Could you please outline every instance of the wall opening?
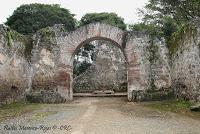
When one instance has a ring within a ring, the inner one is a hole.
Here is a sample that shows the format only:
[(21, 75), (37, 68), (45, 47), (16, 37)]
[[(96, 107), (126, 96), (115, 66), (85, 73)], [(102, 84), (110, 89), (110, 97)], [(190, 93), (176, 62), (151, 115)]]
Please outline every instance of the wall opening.
[(118, 45), (113, 42), (109, 40), (101, 39), (93, 39), (84, 42), (78, 47), (74, 53), (73, 58), (73, 84), (72, 88), (74, 94), (79, 93), (101, 94), (102, 93), (108, 94), (123, 93), (127, 93), (127, 74), (126, 59), (123, 52), (118, 46)]

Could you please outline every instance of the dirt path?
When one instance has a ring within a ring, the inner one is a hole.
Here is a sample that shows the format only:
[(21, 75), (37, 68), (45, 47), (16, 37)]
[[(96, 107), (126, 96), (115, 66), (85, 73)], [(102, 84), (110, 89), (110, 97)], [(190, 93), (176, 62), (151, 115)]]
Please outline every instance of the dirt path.
[(46, 105), (41, 109), (14, 119), (3, 122), (0, 126), (0, 134), (41, 134), (45, 133), (50, 134), (200, 134), (200, 121), (185, 117), (172, 113), (163, 112), (143, 107), (138, 104), (127, 102), (126, 98), (77, 98), (72, 103), (68, 104), (50, 105)]

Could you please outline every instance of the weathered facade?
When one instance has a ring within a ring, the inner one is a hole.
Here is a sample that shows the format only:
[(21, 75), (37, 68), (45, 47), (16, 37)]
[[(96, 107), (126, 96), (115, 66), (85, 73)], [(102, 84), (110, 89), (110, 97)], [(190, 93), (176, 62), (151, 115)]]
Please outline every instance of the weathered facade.
[(178, 98), (183, 98), (187, 100), (189, 100), (200, 101), (200, 28), (194, 29), (189, 28), (186, 32), (186, 33), (181, 35), (183, 40), (179, 40), (178, 46), (177, 50), (173, 53), (171, 64), (172, 64), (171, 68), (172, 80), (172, 88), (174, 89), (175, 93)]
[[(121, 50), (125, 58), (127, 66), (128, 100), (130, 101), (145, 100), (153, 99), (151, 93), (158, 93), (158, 97), (162, 97), (166, 92), (174, 90), (176, 94), (182, 96), (186, 93), (189, 97), (188, 98), (192, 100), (194, 99), (199, 101), (199, 76), (200, 70), (199, 55), (199, 30), (196, 34), (196, 38), (193, 38), (191, 42), (185, 41), (184, 46), (190, 45), (190, 47), (181, 52), (177, 52), (177, 56), (172, 59), (169, 58), (168, 51), (164, 42), (159, 40), (152, 40), (147, 34), (140, 32), (132, 32), (128, 33), (116, 27), (105, 24), (97, 23), (84, 26), (72, 32), (65, 32), (61, 25), (56, 25), (53, 27), (43, 29), (39, 31), (32, 37), (33, 43), (33, 48), (31, 52), (30, 64), (23, 54), (16, 57), (13, 61), (18, 65), (14, 69), (10, 61), (15, 54), (14, 51), (10, 53), (10, 56), (6, 56), (9, 52), (4, 52), (7, 47), (7, 42), (10, 42), (6, 31), (1, 28), (0, 57), (1, 55), (0, 63), (0, 79), (5, 78), (12, 86), (7, 88), (13, 89), (20, 88), (21, 96), (26, 93), (28, 97), (34, 100), (34, 94), (43, 100), (40, 102), (54, 103), (67, 101), (73, 99), (73, 91), (72, 87), (73, 79), (73, 60), (76, 50), (86, 43), (96, 39), (110, 41)], [(17, 85), (13, 83), (12, 78), (6, 76), (13, 71), (8, 70), (6, 74), (2, 69), (10, 69), (14, 71), (14, 74), (18, 74), (16, 80), (21, 80), (24, 82)], [(18, 41), (13, 40), (12, 45), (9, 49), (10, 52), (17, 44), (24, 44), (22, 40)], [(176, 85), (187, 85), (187, 91), (185, 87)], [(0, 86), (3, 87), (3, 80), (1, 80)], [(19, 50), (24, 49), (21, 45)]]
[(30, 65), (26, 59), (24, 54), (26, 41), (27, 41), (26, 37), (23, 36), (1, 25), (0, 28), (0, 102), (8, 103), (17, 100), (24, 98), (24, 94), (26, 90), (27, 89), (28, 89), (30, 84), (29, 73), (30, 69)]
[[(137, 32), (136, 33), (132, 33), (127, 36), (127, 40), (125, 49), (125, 53), (127, 57), (128, 68), (128, 99), (136, 101), (139, 100), (152, 99), (151, 94), (149, 97), (147, 91), (154, 92), (161, 92), (166, 90), (170, 90), (171, 84), (170, 68), (169, 67), (168, 58), (167, 54), (168, 52), (165, 46), (164, 42), (157, 40), (153, 41), (149, 36), (143, 33)], [(158, 93), (159, 97), (163, 95), (161, 94), (160, 96)]]

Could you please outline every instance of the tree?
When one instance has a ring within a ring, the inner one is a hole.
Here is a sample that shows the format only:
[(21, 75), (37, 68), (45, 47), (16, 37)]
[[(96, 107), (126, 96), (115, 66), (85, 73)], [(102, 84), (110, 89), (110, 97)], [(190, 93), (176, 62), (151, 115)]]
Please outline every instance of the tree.
[(141, 13), (145, 15), (144, 20), (149, 21), (153, 21), (158, 23), (160, 22), (160, 18), (162, 18), (166, 16), (169, 16), (175, 20), (176, 20), (176, 22), (180, 24), (181, 23), (194, 21), (193, 20), (200, 17), (200, 1), (198, 0), (149, 0), (149, 3), (145, 6), (145, 10), (140, 10)]
[(74, 64), (74, 70), (73, 68), (74, 77), (75, 77), (81, 74), (87, 70), (87, 68), (88, 68), (92, 65), (91, 61), (92, 62), (96, 59), (94, 58), (95, 54), (94, 55), (95, 51), (95, 47), (94, 44), (93, 46), (94, 42), (89, 42), (91, 43), (88, 43), (83, 46), (75, 53)]
[(74, 63), (75, 64), (73, 68), (73, 77), (75, 77), (85, 72), (88, 68), (88, 67), (92, 66), (90, 65), (92, 64), (85, 61), (82, 62)]
[(89, 24), (91, 23), (100, 22), (112, 25), (113, 26), (115, 26), (121, 28), (123, 30), (127, 29), (126, 28), (126, 24), (124, 23), (124, 19), (120, 17), (115, 13), (108, 13), (104, 12), (102, 13), (89, 13), (83, 16), (80, 21), (80, 26)]
[(140, 23), (139, 23), (127, 26), (129, 27), (129, 30), (134, 31), (140, 31), (148, 33), (151, 37), (160, 37), (161, 36), (160, 33), (161, 35), (160, 31), (160, 27), (157, 26), (152, 24), (146, 24), (144, 22)]
[(66, 30), (70, 31), (75, 29), (76, 20), (74, 19), (74, 15), (70, 13), (71, 12), (67, 9), (62, 8), (58, 5), (56, 4), (52, 5), (42, 4), (25, 4), (27, 5), (22, 5), (16, 9), (12, 15), (8, 18), (7, 19), (6, 25), (20, 33), (25, 34), (30, 34), (34, 33), (40, 29), (50, 26), (52, 26), (55, 24), (64, 24), (66, 29)]
[(189, 33), (193, 30), (193, 24), (194, 20), (196, 20), (200, 18), (200, 0), (149, 0), (149, 2), (145, 7), (145, 9), (140, 10), (140, 12), (143, 16), (143, 24), (138, 24), (134, 26), (130, 27), (140, 30), (145, 27), (148, 29), (150, 26), (154, 27), (155, 32), (157, 37), (162, 36), (160, 37), (164, 37), (166, 42), (167, 46), (169, 49), (170, 54), (172, 54), (178, 49), (180, 44), (178, 42), (184, 34)]

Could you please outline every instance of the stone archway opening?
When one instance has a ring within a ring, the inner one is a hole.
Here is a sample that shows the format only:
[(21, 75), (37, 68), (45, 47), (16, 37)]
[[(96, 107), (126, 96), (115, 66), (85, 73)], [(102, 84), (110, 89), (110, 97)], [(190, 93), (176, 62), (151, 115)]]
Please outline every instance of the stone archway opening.
[[(59, 48), (59, 52), (60, 54), (58, 58), (58, 62), (57, 77), (56, 76), (58, 92), (67, 100), (73, 100), (73, 63), (75, 52), (84, 44), (94, 40), (104, 40), (109, 41), (113, 43), (113, 46), (117, 46), (121, 51), (123, 53), (126, 60), (127, 70), (127, 76), (129, 76), (129, 63), (130, 59), (127, 57), (131, 55), (128, 48), (128, 52), (125, 48), (126, 40), (126, 32), (116, 27), (107, 24), (99, 23), (92, 23), (79, 28), (72, 32), (68, 33), (64, 33), (62, 37), (57, 39), (60, 41)], [(128, 88), (127, 92), (128, 100), (131, 100), (130, 82), (130, 77), (127, 77), (128, 84)]]
[(120, 49), (120, 45), (118, 44), (114, 41), (109, 39), (103, 38), (97, 37), (99, 38), (92, 38), (85, 41), (80, 44), (74, 52), (72, 56), (73, 64), (73, 82), (72, 87), (73, 95), (76, 96), (126, 96), (127, 94), (127, 70), (126, 59), (124, 53), (122, 49)]

